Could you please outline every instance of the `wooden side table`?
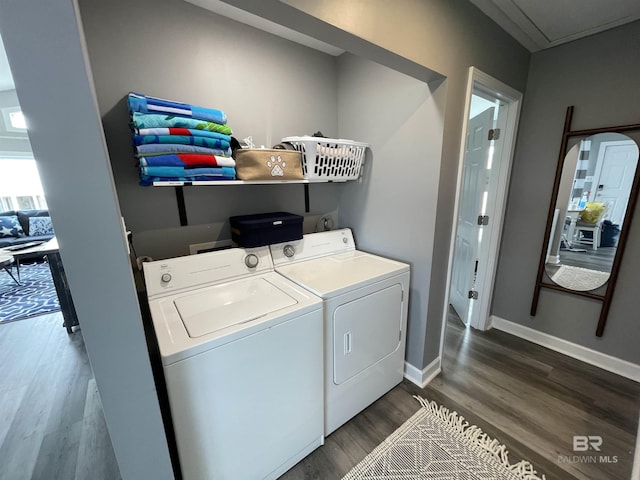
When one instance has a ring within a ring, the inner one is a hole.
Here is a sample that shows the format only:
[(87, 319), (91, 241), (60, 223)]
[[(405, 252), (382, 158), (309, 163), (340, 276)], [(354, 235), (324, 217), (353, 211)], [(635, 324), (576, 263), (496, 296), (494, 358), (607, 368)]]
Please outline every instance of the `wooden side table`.
[[(75, 309), (60, 256), (58, 246), (56, 237), (37, 246), (14, 251), (11, 256), (16, 262), (18, 269), (18, 279), (19, 277), (19, 263), (22, 258), (30, 258), (38, 255), (47, 257), (47, 259), (63, 316), (63, 325), (69, 334), (73, 332), (72, 327), (79, 325)], [(6, 254), (0, 253), (1, 256)]]

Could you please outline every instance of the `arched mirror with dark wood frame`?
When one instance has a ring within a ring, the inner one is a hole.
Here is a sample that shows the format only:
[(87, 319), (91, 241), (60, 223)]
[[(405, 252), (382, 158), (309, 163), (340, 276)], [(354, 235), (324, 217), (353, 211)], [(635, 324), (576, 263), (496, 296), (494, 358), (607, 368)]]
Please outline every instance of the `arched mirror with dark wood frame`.
[[(603, 334), (640, 189), (639, 149), (637, 140), (640, 136), (640, 124), (622, 125), (579, 130), (570, 130), (574, 107), (570, 106), (567, 110), (554, 183), (551, 198), (531, 310), (531, 316), (536, 315), (541, 289), (549, 289), (592, 299), (603, 302), (596, 331), (597, 337)], [(626, 136), (632, 132), (636, 139)]]

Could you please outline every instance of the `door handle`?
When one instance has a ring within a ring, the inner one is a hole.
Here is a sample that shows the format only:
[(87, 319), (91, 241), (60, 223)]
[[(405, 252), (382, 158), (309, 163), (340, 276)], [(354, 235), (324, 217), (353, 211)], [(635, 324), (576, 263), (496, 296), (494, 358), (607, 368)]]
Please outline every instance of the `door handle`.
[(348, 331), (350, 332), (345, 333), (344, 336), (344, 354), (345, 356), (351, 353), (352, 349), (352, 332)]

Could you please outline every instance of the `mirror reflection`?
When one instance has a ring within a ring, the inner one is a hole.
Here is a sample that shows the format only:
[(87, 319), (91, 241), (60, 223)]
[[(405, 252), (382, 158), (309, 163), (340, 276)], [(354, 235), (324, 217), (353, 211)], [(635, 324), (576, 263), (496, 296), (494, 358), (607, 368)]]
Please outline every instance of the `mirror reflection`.
[(580, 291), (591, 291), (607, 283), (616, 252), (617, 242), (622, 229), (637, 165), (639, 149), (635, 141), (625, 135), (616, 133), (602, 133), (585, 138), (571, 148), (565, 157), (552, 226), (545, 268), (547, 274), (553, 282), (565, 288)]

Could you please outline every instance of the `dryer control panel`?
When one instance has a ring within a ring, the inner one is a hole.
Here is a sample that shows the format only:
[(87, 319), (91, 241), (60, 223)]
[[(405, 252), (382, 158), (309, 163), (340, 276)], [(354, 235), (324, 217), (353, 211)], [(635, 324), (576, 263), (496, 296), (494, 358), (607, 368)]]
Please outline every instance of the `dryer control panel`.
[(212, 252), (143, 263), (146, 288), (149, 297), (159, 294), (172, 293), (184, 289), (190, 289), (205, 285), (212, 284), (274, 270), (268, 246), (255, 248), (234, 248)]
[(278, 266), (311, 259), (355, 250), (355, 244), (352, 232), (349, 228), (344, 229), (321, 232), (306, 235), (300, 240), (271, 245), (270, 248), (274, 265)]

